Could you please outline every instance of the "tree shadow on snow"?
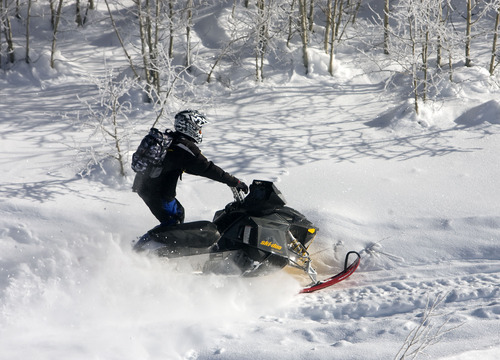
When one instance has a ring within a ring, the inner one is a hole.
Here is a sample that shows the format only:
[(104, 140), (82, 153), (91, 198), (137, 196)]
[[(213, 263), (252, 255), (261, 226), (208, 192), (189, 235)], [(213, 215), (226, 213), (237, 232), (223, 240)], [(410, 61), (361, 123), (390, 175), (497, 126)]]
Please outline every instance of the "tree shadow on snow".
[(16, 183), (10, 183), (2, 184), (0, 191), (0, 197), (7, 198), (15, 198), (24, 199), (37, 202), (42, 203), (52, 200), (59, 196), (63, 197), (68, 194), (75, 195), (80, 198), (85, 199), (93, 198), (101, 201), (105, 200), (102, 196), (94, 195), (90, 193), (82, 193), (76, 189), (72, 188), (71, 184), (81, 179), (77, 177), (70, 179), (55, 179), (32, 182)]
[[(353, 162), (365, 158), (373, 158), (402, 161), (420, 157), (442, 156), (455, 152), (467, 152), (477, 150), (470, 148), (462, 148), (449, 141), (457, 129), (422, 129), (403, 134), (392, 131), (376, 131), (389, 125), (390, 120), (395, 114), (377, 118), (377, 112), (382, 107), (377, 103), (384, 100), (375, 97), (371, 94), (384, 91), (379, 84), (367, 84), (335, 87), (331, 85), (322, 87), (314, 86), (287, 87), (282, 96), (277, 96), (274, 89), (258, 89), (256, 94), (251, 95), (234, 93), (228, 101), (238, 106), (236, 113), (225, 115), (235, 122), (226, 120), (218, 124), (215, 120), (207, 131), (209, 137), (203, 147), (208, 149), (211, 159), (232, 159), (232, 166), (236, 166), (239, 173), (252, 174), (255, 170), (280, 169), (323, 160), (334, 160), (338, 162)], [(303, 94), (315, 93), (314, 100)]]

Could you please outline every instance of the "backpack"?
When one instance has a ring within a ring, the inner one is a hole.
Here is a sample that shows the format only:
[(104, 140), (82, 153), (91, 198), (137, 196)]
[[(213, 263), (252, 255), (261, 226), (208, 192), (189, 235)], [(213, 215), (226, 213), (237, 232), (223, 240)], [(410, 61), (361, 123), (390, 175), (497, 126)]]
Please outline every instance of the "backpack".
[(168, 148), (170, 145), (173, 139), (169, 132), (164, 133), (155, 128), (151, 128), (149, 132), (142, 140), (136, 152), (133, 154), (131, 166), (134, 172), (142, 174), (152, 178), (158, 177), (161, 173), (163, 168), (162, 164), (166, 156)]

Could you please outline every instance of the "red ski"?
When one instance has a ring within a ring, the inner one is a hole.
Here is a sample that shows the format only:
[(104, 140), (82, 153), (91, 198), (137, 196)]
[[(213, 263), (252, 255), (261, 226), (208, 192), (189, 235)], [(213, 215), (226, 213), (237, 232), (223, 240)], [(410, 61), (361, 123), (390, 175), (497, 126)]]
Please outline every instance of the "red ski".
[[(346, 279), (355, 272), (360, 263), (361, 256), (355, 251), (351, 251), (347, 253), (345, 260), (344, 270), (341, 272), (331, 277), (321, 281), (319, 281), (301, 290), (300, 293), (309, 293), (317, 291), (326, 288)], [(349, 265), (348, 264), (349, 256), (352, 254), (356, 255), (356, 259)]]

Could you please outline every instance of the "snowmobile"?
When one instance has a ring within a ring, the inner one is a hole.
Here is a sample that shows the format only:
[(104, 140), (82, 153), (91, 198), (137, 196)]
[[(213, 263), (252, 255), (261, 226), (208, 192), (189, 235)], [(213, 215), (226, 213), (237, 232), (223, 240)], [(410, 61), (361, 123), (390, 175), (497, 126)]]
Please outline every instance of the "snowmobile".
[[(138, 252), (146, 252), (170, 259), (182, 258), (187, 259), (193, 271), (202, 273), (231, 274), (246, 276), (257, 276), (270, 273), (288, 266), (300, 269), (309, 276), (311, 283), (300, 292), (306, 293), (312, 292), (332, 285), (349, 277), (359, 267), (360, 255), (353, 250), (346, 255), (343, 272), (321, 281), (317, 281), (317, 274), (312, 265), (308, 250), (316, 235), (318, 230), (304, 215), (286, 205), (286, 199), (271, 181), (254, 180), (247, 196), (233, 188), (234, 202), (229, 203), (225, 208), (216, 212), (212, 221), (198, 221), (168, 226), (157, 226), (138, 239), (133, 248)], [(349, 258), (355, 255), (355, 260), (349, 263)]]

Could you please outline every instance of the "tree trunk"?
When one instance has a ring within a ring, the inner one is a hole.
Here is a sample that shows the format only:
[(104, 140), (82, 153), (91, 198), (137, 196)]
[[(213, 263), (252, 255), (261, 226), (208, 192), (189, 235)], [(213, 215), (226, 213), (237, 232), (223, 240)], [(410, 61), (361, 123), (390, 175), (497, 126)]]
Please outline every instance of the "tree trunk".
[(76, 22), (78, 26), (83, 26), (83, 19), (81, 13), (81, 5), (80, 0), (76, 0), (76, 5), (75, 3), (76, 9), (75, 22)]
[[(54, 29), (55, 25), (56, 14), (55, 5), (55, 1), (57, 0), (50, 0), (50, 4), (51, 20), (51, 28)], [(0, 0), (1, 1), (3, 0)]]
[(185, 64), (187, 69), (191, 68), (192, 63), (191, 44), (191, 38), (192, 18), (192, 14), (193, 0), (188, 0), (187, 5), (187, 13), (186, 34), (186, 60)]
[(453, 52), (449, 51), (448, 61), (449, 69), (449, 81), (452, 82), (453, 82), (453, 64), (452, 53)]
[(139, 23), (139, 31), (141, 47), (141, 51), (143, 63), (146, 82), (150, 87), (152, 83), (150, 76), (150, 72), (149, 71), (150, 67), (146, 49), (147, 40), (145, 34), (144, 15), (142, 7), (142, 0), (136, 0), (137, 10), (138, 14), (137, 15)]
[(330, 34), (332, 19), (332, 0), (327, 0), (326, 16), (326, 20), (324, 38), (324, 49), (325, 53), (328, 53), (328, 47), (330, 39)]
[(335, 19), (334, 17), (334, 21), (336, 21), (335, 34), (335, 39), (339, 39), (338, 34), (339, 29), (341, 26), (342, 18), (343, 14), (344, 0), (336, 0), (336, 2), (338, 5), (337, 18)]
[(333, 67), (334, 51), (336, 38), (337, 30), (338, 25), (336, 21), (337, 17), (337, 10), (339, 7), (339, 1), (344, 1), (342, 0), (333, 0), (333, 8), (330, 10), (332, 11), (330, 15), (331, 16), (330, 27), (330, 36), (329, 43), (330, 47), (329, 58), (329, 72), (332, 77), (333, 75)]
[(471, 45), (471, 37), (472, 15), (472, 0), (467, 0), (467, 4), (466, 25), (466, 29), (465, 50), (465, 66), (470, 67), (471, 65), (470, 51)]
[(498, 35), (498, 32), (500, 24), (500, 6), (497, 10), (494, 32), (492, 48), (492, 53), (489, 70), (490, 75), (493, 75), (494, 71), (496, 67), (496, 51)]
[(257, 13), (258, 23), (256, 47), (256, 55), (255, 59), (256, 63), (256, 81), (264, 81), (263, 68), (264, 59), (267, 43), (267, 33), (265, 13), (265, 0), (257, 0)]
[[(153, 83), (156, 88), (157, 93), (159, 94), (161, 89), (160, 78), (160, 73), (158, 67), (158, 58), (159, 28), (161, 8), (162, 1), (156, 1), (155, 10), (154, 23), (154, 34), (150, 40), (152, 44), (150, 51), (150, 56), (151, 62), (154, 66), (151, 70)], [(151, 32), (153, 29), (153, 27), (151, 27)]]
[(290, 6), (290, 14), (288, 20), (288, 30), (287, 45), (288, 49), (290, 46), (290, 42), (293, 36), (293, 30), (294, 16), (293, 16), (295, 5), (295, 1), (297, 0), (292, 0)]
[(314, 0), (310, 0), (309, 11), (308, 17), (309, 31), (312, 32), (313, 32), (314, 22)]
[(416, 74), (415, 73), (413, 78), (414, 96), (414, 109), (416, 114), (418, 115), (419, 113), (419, 108), (418, 101), (419, 97), (418, 92), (418, 79), (416, 76)]
[(443, 26), (444, 23), (442, 11), (442, 5), (441, 1), (438, 5), (438, 31), (436, 49), (436, 63), (438, 68), (441, 68), (442, 58), (442, 41), (441, 30)]
[(169, 0), (169, 8), (168, 12), (169, 24), (169, 41), (168, 54), (169, 58), (173, 57), (174, 37), (174, 22), (173, 24), (174, 18), (174, 10), (173, 12), (174, 7), (173, 0)]
[(151, 9), (150, 0), (146, 0), (146, 4), (145, 28), (146, 42), (148, 50), (149, 58), (149, 66), (148, 70), (150, 74), (149, 75), (150, 79), (153, 84), (154, 81), (154, 76), (152, 72), (152, 67), (154, 67), (154, 49), (152, 35), (152, 16)]
[[(5, 39), (7, 46), (7, 61), (11, 63), (15, 63), (15, 55), (14, 51), (13, 38), (12, 27), (9, 15), (8, 14), (8, 8), (4, 8), (5, 13), (1, 15), (3, 15), (3, 31)], [(5, 4), (6, 7), (9, 4)]]
[(332, 26), (331, 33), (330, 53), (329, 54), (329, 66), (328, 70), (331, 76), (333, 76), (333, 66), (334, 54), (335, 40), (334, 36), (335, 30), (334, 32), (335, 23), (333, 22), (332, 21), (331, 26)]
[(351, 23), (354, 24), (355, 24), (359, 10), (361, 7), (362, 0), (358, 0), (353, 14)]
[(4, 15), (3, 8), (3, 0), (0, 0), (0, 69), (1, 69), (3, 65), (2, 48), (3, 47), (2, 40), (2, 35), (4, 26), (3, 25), (3, 13)]
[(416, 25), (417, 19), (414, 17), (408, 19), (409, 23), (409, 34), (411, 45), (411, 65), (412, 79), (414, 99), (414, 108), (417, 115), (419, 114), (418, 99), (419, 101), (418, 87), (419, 83), (418, 74), (417, 64), (418, 58), (416, 53), (417, 45), (417, 23)]
[(124, 177), (126, 175), (125, 171), (124, 158), (122, 153), (121, 146), (120, 137), (118, 132), (119, 124), (117, 119), (117, 115), (119, 110), (120, 105), (117, 97), (113, 97), (113, 109), (112, 118), (113, 132), (112, 137), (115, 143), (116, 152), (117, 154), (115, 158), (118, 160), (120, 168), (120, 175)]
[(389, 53), (389, 10), (390, 12), (389, 0), (385, 0), (384, 5), (384, 54), (388, 55)]
[(429, 41), (429, 32), (428, 27), (425, 33), (425, 38), (424, 43), (422, 47), (422, 57), (423, 79), (423, 92), (422, 96), (424, 103), (427, 99), (428, 83), (428, 63)]
[(26, 27), (26, 47), (25, 58), (25, 62), (29, 64), (31, 62), (30, 59), (29, 52), (30, 54), (30, 24), (31, 12), (32, 0), (28, 0), (27, 10)]
[(57, 34), (59, 22), (62, 10), (63, 0), (59, 0), (58, 6), (55, 15), (54, 22), (53, 35), (51, 53), (50, 65), (52, 69), (53, 68), (55, 67), (55, 55), (57, 38)]
[(330, 32), (329, 44), (330, 48), (329, 55), (329, 72), (332, 77), (333, 75), (333, 67), (334, 53), (335, 43), (337, 39), (338, 29), (340, 25), (338, 21), (342, 18), (338, 16), (338, 12), (341, 11), (342, 5), (343, 0), (333, 0), (333, 4), (331, 9), (330, 18), (331, 16), (330, 24), (330, 28), (329, 32)]
[(307, 21), (308, 21), (307, 17), (306, 0), (299, 0), (300, 25), (301, 34), (303, 51), (303, 62), (305, 69), (307, 75), (309, 72), (308, 48), (308, 30)]

